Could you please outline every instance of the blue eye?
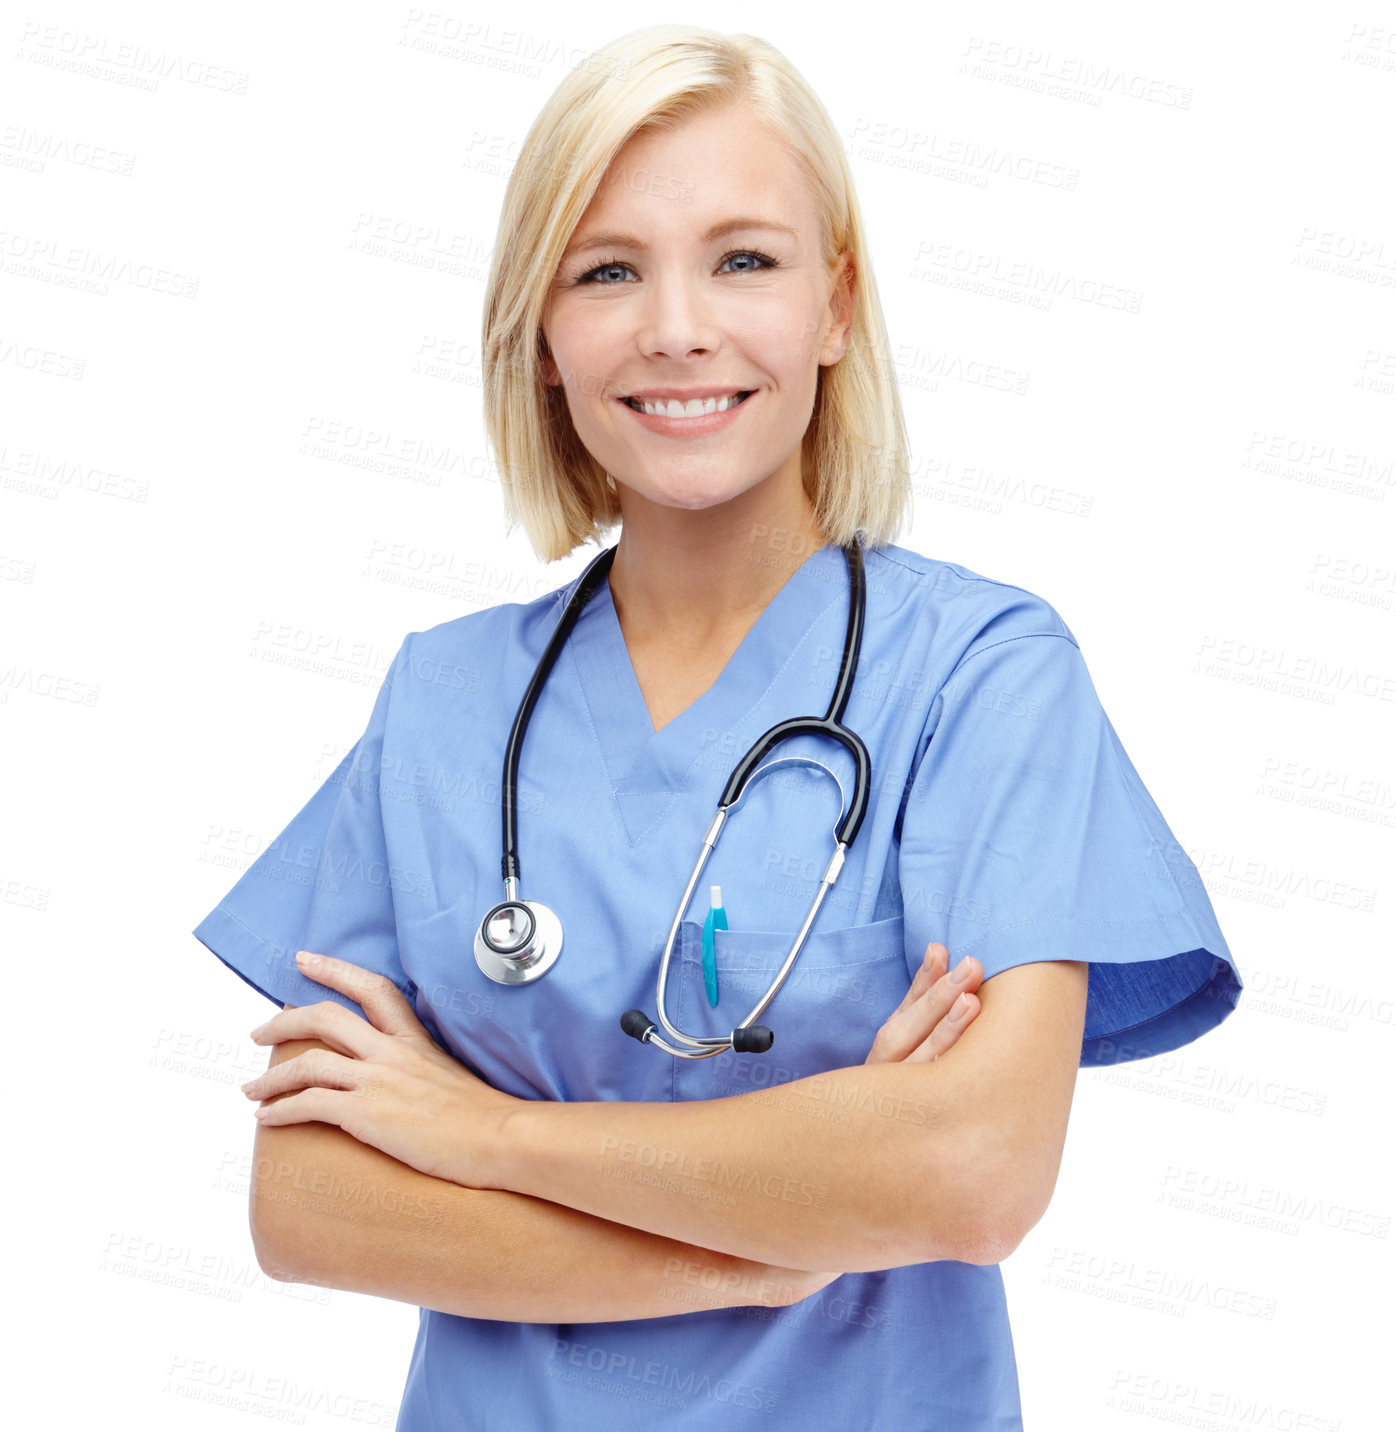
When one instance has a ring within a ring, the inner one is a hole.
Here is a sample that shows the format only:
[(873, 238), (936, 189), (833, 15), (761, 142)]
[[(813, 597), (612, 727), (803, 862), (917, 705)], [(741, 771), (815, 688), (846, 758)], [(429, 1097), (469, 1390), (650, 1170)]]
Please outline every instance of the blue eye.
[[(722, 264), (725, 265), (728, 261), (738, 258), (757, 260), (762, 267), (774, 267), (778, 266), (778, 261), (771, 257), (757, 251), (747, 250), (740, 250), (731, 252), (723, 257)], [(753, 272), (760, 271), (756, 268), (733, 269), (732, 272)]]
[[(579, 284), (595, 284), (599, 286), (613, 286), (626, 280), (614, 276), (619, 272), (634, 272), (629, 264), (619, 259), (611, 259), (573, 276), (573, 282)], [(733, 250), (722, 256), (718, 266), (721, 270), (733, 259), (755, 260), (756, 264), (728, 270), (732, 273), (760, 272), (762, 268), (773, 268), (779, 265), (779, 261), (761, 252), (752, 250)]]
[(577, 276), (575, 281), (580, 283), (591, 282), (601, 283), (604, 287), (609, 283), (609, 279), (603, 279), (598, 276), (612, 273), (617, 270), (624, 270), (630, 267), (620, 260), (609, 260), (596, 267)]

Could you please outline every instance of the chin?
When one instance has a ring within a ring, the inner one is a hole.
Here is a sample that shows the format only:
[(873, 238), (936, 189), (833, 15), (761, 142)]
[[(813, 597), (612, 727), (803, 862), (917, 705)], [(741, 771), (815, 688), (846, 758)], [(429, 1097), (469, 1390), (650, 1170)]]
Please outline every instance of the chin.
[(646, 500), (655, 505), (678, 510), (698, 512), (720, 507), (741, 496), (741, 491), (721, 491), (704, 490), (683, 492), (667, 492), (655, 494), (642, 494)]
[(721, 476), (684, 478), (649, 483), (642, 487), (631, 485), (629, 489), (635, 496), (656, 506), (689, 511), (700, 511), (719, 507), (758, 492), (762, 486), (761, 480), (733, 482), (731, 474)]

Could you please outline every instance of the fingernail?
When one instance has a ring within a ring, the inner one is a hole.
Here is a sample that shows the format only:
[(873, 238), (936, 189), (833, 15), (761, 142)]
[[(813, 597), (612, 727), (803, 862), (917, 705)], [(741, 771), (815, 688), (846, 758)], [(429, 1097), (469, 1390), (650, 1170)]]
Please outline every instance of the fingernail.
[(963, 984), (969, 979), (970, 971), (967, 960), (962, 960), (951, 973), (951, 982)]
[(270, 1021), (266, 1023), (262, 1024), (250, 1031), (249, 1038), (255, 1041), (262, 1035)]
[(297, 952), (297, 961), (300, 966), (304, 968), (314, 968), (320, 963), (320, 956), (315, 954), (304, 951)]
[(950, 1015), (951, 1019), (958, 1022), (968, 1014), (970, 1007), (968, 999), (966, 994), (961, 994), (954, 1004)]

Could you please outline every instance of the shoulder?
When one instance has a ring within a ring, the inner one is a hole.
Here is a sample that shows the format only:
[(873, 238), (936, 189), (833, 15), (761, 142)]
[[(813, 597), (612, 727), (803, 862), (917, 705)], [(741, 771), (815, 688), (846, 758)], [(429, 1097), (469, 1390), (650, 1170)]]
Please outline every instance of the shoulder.
[(550, 572), (526, 574), (513, 573), (508, 583), (495, 582), (496, 589), (517, 595), (518, 599), (505, 601), (406, 634), (394, 664), (392, 676), (396, 682), (410, 681), (471, 691), (498, 677), (503, 661), (531, 652), (535, 661), (555, 626), (562, 608), (580, 577), (580, 572), (560, 584)]
[(583, 568), (561, 583), (552, 572), (480, 567), (471, 571), (479, 589), (519, 599), (501, 601), (478, 610), (405, 633), (381, 683), (373, 720), (395, 728), (420, 730), (420, 723), (446, 712), (455, 720), (466, 716), (473, 709), (492, 709), (500, 691), (523, 691), (567, 600), (583, 577)]
[(952, 669), (1001, 644), (1028, 637), (1055, 637), (1077, 647), (1075, 636), (1050, 601), (1024, 587), (977, 573), (960, 564), (927, 556), (893, 544), (865, 549), (870, 615), (895, 624), (912, 642), (933, 644), (941, 658), (942, 669)]

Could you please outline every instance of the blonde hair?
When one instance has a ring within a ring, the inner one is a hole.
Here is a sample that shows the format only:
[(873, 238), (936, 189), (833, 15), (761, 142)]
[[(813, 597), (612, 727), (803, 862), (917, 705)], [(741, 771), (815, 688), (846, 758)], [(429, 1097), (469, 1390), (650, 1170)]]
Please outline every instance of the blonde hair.
[(616, 154), (641, 129), (672, 128), (697, 113), (731, 102), (744, 102), (787, 144), (804, 171), (821, 214), (823, 257), (832, 270), (841, 251), (851, 252), (854, 278), (851, 330), (847, 350), (835, 364), (819, 368), (816, 398), (801, 452), (805, 484), (820, 527), (831, 543), (880, 546), (894, 539), (908, 513), (911, 491), (905, 426), (851, 175), (836, 130), (819, 98), (779, 51), (759, 38), (665, 24), (632, 32), (606, 45), (564, 79), (531, 126), (508, 182), (485, 296), (482, 350), (485, 426), (499, 466), (507, 511), (545, 562), (559, 559), (621, 519), (617, 494), (573, 428), (563, 388), (544, 382), (542, 317), (561, 256)]

